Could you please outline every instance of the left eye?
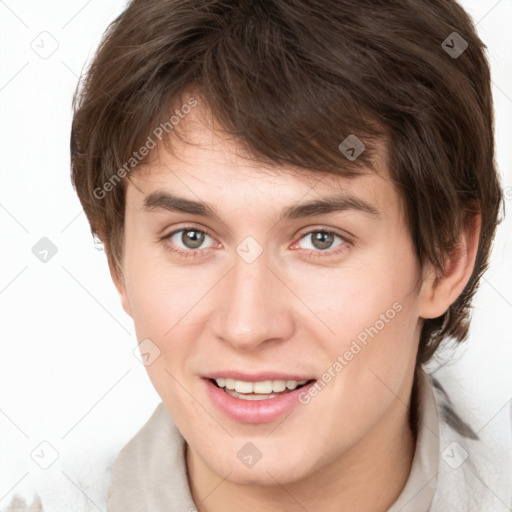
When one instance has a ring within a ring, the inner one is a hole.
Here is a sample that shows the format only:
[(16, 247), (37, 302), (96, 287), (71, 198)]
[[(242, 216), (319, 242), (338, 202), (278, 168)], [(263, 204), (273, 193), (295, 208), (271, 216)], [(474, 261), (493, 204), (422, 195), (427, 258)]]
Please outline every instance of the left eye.
[(316, 231), (311, 231), (303, 235), (300, 240), (310, 237), (311, 241), (312, 241), (313, 249), (317, 249), (324, 252), (329, 249), (333, 249), (332, 245), (335, 237), (339, 238), (342, 242), (339, 245), (345, 240), (338, 234), (334, 232), (325, 230), (318, 230)]

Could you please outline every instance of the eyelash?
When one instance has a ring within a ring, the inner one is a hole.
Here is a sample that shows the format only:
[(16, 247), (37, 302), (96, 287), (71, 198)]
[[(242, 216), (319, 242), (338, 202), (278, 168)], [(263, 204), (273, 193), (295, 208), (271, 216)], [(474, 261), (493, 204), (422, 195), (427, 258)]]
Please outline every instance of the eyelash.
[[(346, 245), (350, 243), (344, 236), (337, 232), (330, 229), (317, 228), (304, 233), (300, 236), (299, 241), (306, 236), (315, 233), (323, 233), (336, 236), (342, 239), (343, 243), (342, 243), (334, 249), (324, 251), (316, 250), (311, 250), (305, 255), (309, 258), (327, 257), (333, 257), (340, 254), (346, 250)], [(186, 231), (194, 231), (208, 235), (211, 239), (215, 238), (207, 231), (203, 229), (199, 229), (193, 226), (185, 226), (166, 235), (160, 238), (160, 242), (164, 243), (178, 233)], [(196, 258), (209, 249), (199, 249), (186, 251), (172, 247), (168, 244), (165, 244), (171, 252), (177, 254), (182, 257), (189, 258)]]

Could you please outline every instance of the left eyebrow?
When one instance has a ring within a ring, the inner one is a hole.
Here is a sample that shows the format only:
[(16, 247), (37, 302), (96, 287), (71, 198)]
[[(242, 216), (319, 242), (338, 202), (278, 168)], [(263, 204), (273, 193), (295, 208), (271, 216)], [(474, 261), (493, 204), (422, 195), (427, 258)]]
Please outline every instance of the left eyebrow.
[[(380, 212), (377, 208), (364, 200), (355, 196), (344, 193), (293, 205), (283, 210), (279, 218), (279, 221), (286, 219), (298, 219), (318, 215), (350, 210), (359, 211), (374, 216), (379, 216)], [(143, 211), (151, 211), (161, 209), (191, 214), (213, 219), (221, 220), (219, 215), (214, 207), (208, 203), (188, 199), (170, 194), (169, 192), (157, 191), (150, 194), (145, 198), (143, 206)]]
[(374, 216), (379, 216), (380, 212), (377, 208), (361, 198), (344, 193), (332, 196), (329, 196), (319, 199), (297, 204), (284, 210), (280, 216), (279, 220), (288, 219), (297, 219), (312, 216), (351, 210), (359, 211)]

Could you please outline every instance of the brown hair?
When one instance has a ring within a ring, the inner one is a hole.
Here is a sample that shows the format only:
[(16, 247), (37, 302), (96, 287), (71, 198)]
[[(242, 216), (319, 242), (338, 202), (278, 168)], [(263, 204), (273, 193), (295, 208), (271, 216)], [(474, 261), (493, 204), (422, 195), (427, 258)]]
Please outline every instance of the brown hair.
[[(93, 231), (104, 243), (109, 260), (122, 277), (125, 179), (138, 162), (133, 152), (147, 144), (158, 125), (171, 134), (170, 110), (190, 90), (199, 91), (220, 126), (235, 136), (259, 161), (351, 176), (371, 165), (377, 140), (385, 140), (390, 175), (402, 197), (407, 221), (420, 263), (431, 262), (440, 272), (448, 254), (454, 249), (463, 224), (471, 216), (481, 212), (481, 231), (474, 272), (462, 293), (443, 316), (424, 321), (417, 364), (428, 361), (444, 337), (463, 341), (468, 333), (471, 302), (488, 261), (503, 196), (494, 162), (493, 116), (489, 68), (482, 44), (469, 17), (454, 0), (253, 0), (132, 0), (124, 12), (108, 26), (98, 50), (75, 91), (71, 141), (72, 180)], [(353, 162), (340, 151), (339, 144), (352, 134), (365, 143), (366, 150)]]

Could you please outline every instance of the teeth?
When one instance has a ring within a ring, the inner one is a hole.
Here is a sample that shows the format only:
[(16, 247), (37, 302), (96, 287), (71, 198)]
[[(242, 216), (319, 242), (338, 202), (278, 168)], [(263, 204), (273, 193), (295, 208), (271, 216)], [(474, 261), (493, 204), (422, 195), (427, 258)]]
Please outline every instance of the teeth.
[(239, 393), (252, 393), (253, 391), (253, 384), (249, 382), (237, 381), (235, 381), (235, 391)]
[(242, 399), (243, 400), (256, 401), (270, 399), (277, 397), (279, 394), (240, 394), (235, 391), (230, 390), (226, 390), (226, 393), (236, 398)]
[[(225, 381), (225, 386), (227, 389), (234, 390), (236, 381), (234, 379), (226, 378)], [(217, 384), (221, 387), (224, 387), (218, 382), (217, 380)], [(218, 380), (222, 380), (224, 379), (220, 379)]]
[(272, 386), (272, 390), (275, 392), (281, 392), (285, 390), (286, 388), (286, 383), (285, 381), (281, 381), (275, 380), (277, 381), (273, 381)]
[(265, 395), (269, 395), (273, 393), (277, 393), (285, 391), (286, 389), (293, 390), (307, 382), (307, 380), (297, 381), (293, 380), (283, 381), (285, 380), (280, 380), (253, 382), (242, 381), (229, 378), (217, 378), (215, 380), (218, 386), (238, 393), (249, 394), (253, 393)]
[[(250, 390), (245, 392), (247, 393), (270, 394), (272, 393), (273, 389), (273, 382), (271, 381), (265, 381), (261, 382), (256, 382), (252, 384), (250, 383), (246, 383), (249, 389)], [(276, 391), (278, 391), (277, 388)]]

